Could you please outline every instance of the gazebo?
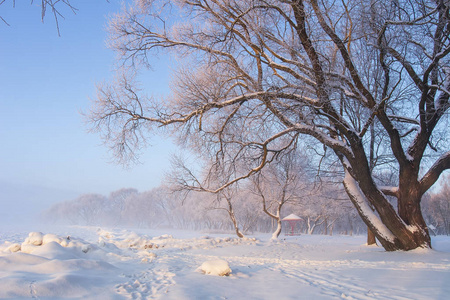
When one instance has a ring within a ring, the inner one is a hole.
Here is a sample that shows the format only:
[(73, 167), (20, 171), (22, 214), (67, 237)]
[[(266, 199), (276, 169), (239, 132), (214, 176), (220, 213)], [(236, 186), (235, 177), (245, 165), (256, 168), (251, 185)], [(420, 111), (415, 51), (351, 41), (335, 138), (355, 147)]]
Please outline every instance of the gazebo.
[(303, 219), (294, 214), (291, 214), (281, 220), (289, 225), (290, 232), (287, 227), (284, 234), (288, 236), (300, 235), (300, 223), (302, 220)]

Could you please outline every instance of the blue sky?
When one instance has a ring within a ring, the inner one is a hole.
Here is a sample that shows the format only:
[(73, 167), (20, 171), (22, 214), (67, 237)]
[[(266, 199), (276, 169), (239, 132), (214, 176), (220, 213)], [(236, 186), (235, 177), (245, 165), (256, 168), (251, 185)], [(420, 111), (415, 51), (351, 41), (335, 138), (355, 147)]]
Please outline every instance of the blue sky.
[[(147, 149), (141, 159), (143, 164), (126, 169), (111, 162), (112, 158), (98, 135), (86, 133), (88, 128), (79, 112), (89, 110), (90, 98), (95, 97), (96, 84), (109, 81), (114, 75), (114, 52), (106, 47), (107, 34), (105, 28), (108, 16), (120, 9), (120, 1), (71, 1), (79, 10), (76, 15), (63, 9), (64, 19), (60, 19), (61, 36), (58, 36), (54, 19), (48, 12), (43, 24), (40, 19), (40, 0), (31, 5), (29, 1), (16, 1), (16, 7), (12, 8), (12, 0), (0, 5), (0, 14), (10, 25), (0, 24), (0, 204), (4, 206), (14, 198), (10, 191), (26, 191), (33, 196), (33, 190), (46, 190), (48, 196), (53, 189), (57, 198), (45, 200), (53, 202), (85, 193), (100, 193), (105, 194), (123, 187), (134, 187), (143, 191), (159, 185), (164, 173), (169, 167), (169, 157), (176, 149), (170, 141), (159, 138), (151, 140), (152, 146)], [(145, 86), (149, 92), (164, 93), (168, 82), (168, 67), (164, 61), (155, 61), (154, 71), (147, 76)], [(41, 201), (35, 192), (35, 198), (22, 201)]]

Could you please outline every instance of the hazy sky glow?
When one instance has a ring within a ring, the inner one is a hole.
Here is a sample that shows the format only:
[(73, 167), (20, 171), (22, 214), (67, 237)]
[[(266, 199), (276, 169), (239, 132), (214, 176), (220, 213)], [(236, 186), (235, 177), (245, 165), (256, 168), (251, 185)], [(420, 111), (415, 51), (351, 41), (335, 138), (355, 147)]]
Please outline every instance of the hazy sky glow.
[[(169, 167), (168, 158), (176, 149), (170, 142), (160, 139), (152, 140), (153, 147), (147, 149), (141, 160), (145, 163), (125, 170), (122, 166), (110, 163), (112, 158), (98, 135), (89, 134), (79, 111), (88, 111), (91, 98), (95, 97), (96, 85), (113, 77), (114, 53), (106, 47), (107, 34), (105, 28), (108, 15), (120, 9), (120, 1), (71, 1), (79, 10), (76, 15), (67, 10), (63, 11), (65, 19), (60, 20), (61, 37), (58, 36), (53, 15), (47, 14), (44, 24), (40, 22), (40, 7), (27, 1), (17, 1), (14, 9), (11, 1), (0, 5), (0, 14), (11, 26), (6, 26), (0, 20), (0, 181), (3, 185), (34, 186), (67, 191), (67, 196), (91, 192), (105, 194), (123, 187), (134, 187), (142, 191), (158, 186), (164, 172)], [(160, 88), (168, 85), (168, 70), (163, 61), (158, 61), (154, 73), (150, 74), (143, 85), (152, 93), (152, 87), (159, 87), (156, 93), (164, 93)], [(0, 186), (0, 202), (3, 206), (8, 200)]]

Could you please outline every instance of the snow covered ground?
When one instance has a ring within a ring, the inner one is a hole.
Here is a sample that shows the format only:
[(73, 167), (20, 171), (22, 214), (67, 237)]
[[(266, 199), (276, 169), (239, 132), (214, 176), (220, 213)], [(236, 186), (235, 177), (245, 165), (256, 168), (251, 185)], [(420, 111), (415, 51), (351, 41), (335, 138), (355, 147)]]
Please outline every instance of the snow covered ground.
[[(382, 248), (365, 246), (365, 236), (316, 236), (282, 237), (278, 242), (269, 242), (270, 235), (261, 235), (239, 240), (232, 235), (195, 233), (182, 231), (102, 229), (91, 227), (63, 227), (29, 235), (29, 232), (3, 229), (0, 233), (0, 299), (7, 299), (162, 299), (400, 299), (450, 299), (450, 237), (437, 237), (433, 239), (434, 250), (421, 249), (409, 252), (386, 253)], [(229, 276), (208, 275), (204, 269), (220, 271), (228, 266), (232, 269)]]

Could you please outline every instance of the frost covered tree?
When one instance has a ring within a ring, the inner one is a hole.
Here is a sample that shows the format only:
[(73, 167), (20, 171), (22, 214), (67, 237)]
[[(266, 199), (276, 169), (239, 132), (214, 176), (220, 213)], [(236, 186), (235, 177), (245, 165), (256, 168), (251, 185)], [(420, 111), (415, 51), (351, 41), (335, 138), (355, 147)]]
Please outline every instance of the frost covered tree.
[(59, 222), (72, 224), (95, 225), (102, 223), (103, 217), (103, 210), (107, 202), (107, 198), (98, 194), (84, 194), (73, 200), (57, 203), (44, 212), (42, 216), (44, 220), (55, 222)]
[[(162, 126), (188, 146), (202, 147), (203, 154), (215, 159), (214, 168), (232, 168), (237, 165), (247, 167), (237, 169), (235, 178), (221, 186), (210, 186), (195, 182), (197, 189), (218, 192), (228, 186), (258, 173), (277, 157), (294, 148), (308, 136), (332, 151), (339, 160), (344, 174), (343, 182), (346, 191), (361, 217), (386, 250), (408, 250), (423, 246), (431, 247), (430, 236), (421, 211), (421, 197), (436, 181), (444, 170), (450, 168), (450, 161), (445, 124), (449, 104), (450, 77), (449, 0), (397, 0), (345, 1), (289, 0), (283, 1), (246, 0), (234, 1), (208, 0), (149, 1), (137, 0), (112, 19), (110, 44), (121, 56), (121, 61), (129, 72), (110, 84), (101, 86), (90, 114), (91, 123), (104, 135), (120, 161), (132, 159), (136, 149), (141, 148), (146, 137)], [(165, 99), (146, 97), (139, 89), (136, 79), (131, 76), (142, 66), (151, 64), (151, 59), (159, 53), (171, 55), (179, 62), (173, 76), (172, 93)], [(373, 123), (386, 136), (385, 151), (394, 159), (398, 172), (398, 187), (384, 187), (376, 184), (369, 161), (370, 134)], [(397, 208), (388, 201), (387, 196), (396, 197)]]
[(127, 198), (123, 208), (122, 215), (123, 221), (121, 223), (130, 226), (145, 227), (152, 228), (156, 227), (165, 221), (161, 210), (159, 210), (156, 204), (157, 198), (157, 194), (153, 191), (155, 190), (151, 190), (146, 192), (130, 194)]
[(128, 198), (139, 193), (136, 189), (128, 188), (123, 188), (116, 191), (111, 192), (105, 205), (103, 209), (104, 218), (107, 224), (114, 225), (121, 224)]
[(220, 207), (219, 209), (225, 210), (230, 219), (232, 223), (237, 236), (242, 239), (245, 236), (239, 227), (238, 221), (236, 217), (235, 211), (233, 207), (233, 200), (236, 196), (237, 192), (236, 190), (231, 188), (232, 187), (227, 187), (229, 188), (223, 190), (219, 193), (218, 194), (218, 199), (221, 200), (225, 200), (226, 203), (224, 207)]
[(285, 205), (289, 203), (298, 202), (306, 189), (308, 182), (305, 175), (306, 173), (303, 167), (306, 163), (303, 160), (303, 165), (300, 161), (305, 159), (298, 153), (294, 151), (284, 156), (280, 161), (274, 161), (258, 174), (252, 178), (252, 187), (253, 193), (261, 200), (263, 212), (276, 221), (277, 226), (272, 235), (272, 239), (277, 239), (282, 230), (282, 210)]
[[(168, 177), (171, 184), (171, 190), (186, 193), (198, 190), (195, 183), (200, 181), (199, 176), (195, 174), (195, 172), (187, 166), (187, 163), (183, 157), (175, 156), (172, 160), (172, 172)], [(237, 185), (229, 186), (216, 193), (216, 197), (212, 199), (210, 207), (211, 210), (218, 210), (226, 212), (238, 237), (243, 238), (244, 234), (239, 227), (239, 223), (236, 217), (234, 206), (235, 203), (240, 191), (238, 189)], [(233, 173), (225, 172), (220, 168), (215, 168), (215, 172), (212, 172), (213, 168), (212, 166), (208, 167), (208, 165), (214, 164), (213, 160), (208, 162), (204, 162), (207, 175), (204, 181), (208, 182), (210, 184), (222, 186), (228, 182)]]
[(299, 211), (298, 215), (302, 217), (305, 223), (305, 230), (307, 234), (312, 234), (322, 227), (322, 233), (326, 235), (328, 234), (332, 235), (334, 226), (336, 221), (346, 215), (350, 216), (353, 213), (343, 199), (339, 190), (334, 189), (334, 195), (332, 196), (326, 194), (333, 190), (332, 186), (327, 186), (324, 184), (320, 189), (313, 194), (307, 196), (302, 202), (302, 210)]

